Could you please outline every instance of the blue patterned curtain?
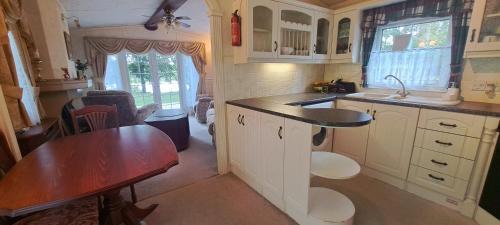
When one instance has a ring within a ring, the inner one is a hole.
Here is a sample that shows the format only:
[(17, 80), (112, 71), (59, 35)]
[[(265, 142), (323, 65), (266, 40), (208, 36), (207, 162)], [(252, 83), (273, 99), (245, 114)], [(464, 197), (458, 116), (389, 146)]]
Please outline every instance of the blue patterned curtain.
[(381, 7), (370, 9), (363, 11), (362, 21), (361, 25), (362, 33), (362, 86), (367, 87), (366, 77), (367, 75), (367, 68), (371, 53), (376, 32), (378, 27), (393, 22), (411, 18), (436, 17), (452, 17), (452, 45), (450, 82), (454, 82), (459, 85), (463, 69), (463, 56), (474, 0), (409, 0), (407, 1), (393, 4)]

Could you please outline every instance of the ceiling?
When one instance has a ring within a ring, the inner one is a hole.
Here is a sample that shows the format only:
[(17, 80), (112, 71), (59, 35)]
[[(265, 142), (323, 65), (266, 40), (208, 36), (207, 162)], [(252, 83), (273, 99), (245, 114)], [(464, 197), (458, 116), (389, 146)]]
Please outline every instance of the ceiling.
[[(104, 27), (113, 26), (140, 25), (144, 24), (153, 13), (163, 0), (83, 0), (59, 0), (66, 11), (66, 17), (78, 17), (81, 27)], [(177, 16), (189, 16), (193, 20), (187, 22), (192, 26), (186, 30), (198, 33), (209, 33), (209, 20), (207, 14), (207, 8), (203, 0), (189, 0), (174, 13)], [(71, 28), (75, 26), (75, 23), (70, 23)], [(68, 20), (73, 22), (74, 18)]]
[(323, 4), (328, 7), (334, 9), (336, 9), (351, 5), (359, 3), (368, 0), (309, 0), (312, 1), (316, 1), (320, 3), (318, 4)]

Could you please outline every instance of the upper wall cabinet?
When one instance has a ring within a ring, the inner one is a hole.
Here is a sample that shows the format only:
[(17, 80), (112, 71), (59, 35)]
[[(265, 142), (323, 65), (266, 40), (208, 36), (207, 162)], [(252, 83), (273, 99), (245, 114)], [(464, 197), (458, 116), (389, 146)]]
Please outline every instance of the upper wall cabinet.
[(292, 0), (281, 0), (277, 1), (267, 0), (243, 0), (234, 2), (234, 8), (240, 11), (242, 30), (242, 45), (234, 48), (235, 63), (270, 62), (307, 63), (325, 63), (329, 62), (331, 51), (331, 34), (333, 26), (333, 17), (329, 9), (327, 9)]
[(333, 42), (332, 47), (333, 47), (332, 60), (333, 63), (358, 63), (359, 59), (359, 55), (361, 38), (360, 22), (361, 14), (360, 10), (353, 10), (345, 12), (336, 14), (334, 16)]
[(474, 4), (473, 13), (469, 30), (468, 39), (466, 47), (465, 56), (467, 58), (492, 57), (500, 57), (500, 1), (496, 0), (476, 0)]

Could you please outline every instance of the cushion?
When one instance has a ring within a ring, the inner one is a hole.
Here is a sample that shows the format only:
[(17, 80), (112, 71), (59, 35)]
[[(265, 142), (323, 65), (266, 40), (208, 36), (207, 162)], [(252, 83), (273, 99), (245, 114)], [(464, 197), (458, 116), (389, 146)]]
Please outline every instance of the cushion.
[(20, 220), (13, 225), (99, 225), (98, 206), (97, 201), (97, 197), (91, 197), (85, 199), (73, 201), (63, 206), (38, 212)]

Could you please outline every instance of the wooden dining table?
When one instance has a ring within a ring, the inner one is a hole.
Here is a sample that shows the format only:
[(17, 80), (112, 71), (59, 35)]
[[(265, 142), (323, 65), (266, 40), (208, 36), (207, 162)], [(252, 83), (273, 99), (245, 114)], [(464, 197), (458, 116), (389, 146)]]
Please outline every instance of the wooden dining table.
[(157, 205), (153, 205), (145, 209), (140, 209), (129, 202), (125, 202), (120, 194), (121, 189), (135, 183), (165, 172), (170, 168), (178, 164), (178, 158), (175, 145), (168, 136), (161, 131), (153, 127), (145, 125), (137, 125), (103, 130), (66, 137), (47, 142), (36, 149), (18, 162), (0, 182), (0, 216), (18, 216), (62, 205), (75, 200), (93, 196), (103, 196), (104, 223), (114, 225), (123, 223), (128, 224), (136, 224), (154, 210)]

